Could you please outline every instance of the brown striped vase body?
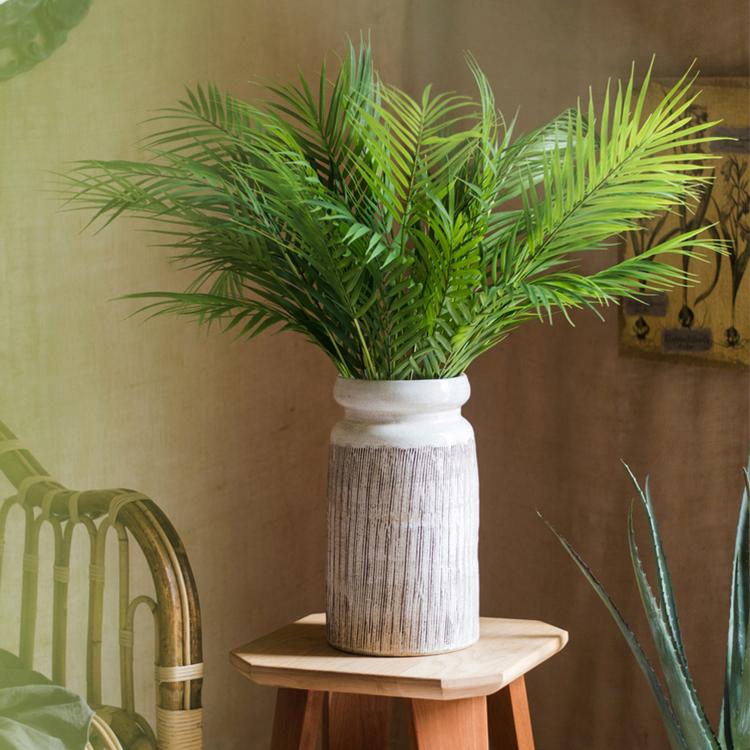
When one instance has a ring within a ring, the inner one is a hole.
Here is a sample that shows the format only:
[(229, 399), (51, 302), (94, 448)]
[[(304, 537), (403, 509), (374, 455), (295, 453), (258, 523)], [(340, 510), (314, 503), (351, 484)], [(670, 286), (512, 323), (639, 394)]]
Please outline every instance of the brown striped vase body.
[(463, 648), (475, 642), (479, 635), (478, 529), (479, 505), (476, 453), (472, 427), (461, 415), (461, 407), (471, 393), (465, 376), (443, 380), (389, 381), (338, 380), (333, 394), (346, 415), (332, 430), (329, 465), (328, 506), (327, 632), (330, 645), (354, 653), (397, 656), (434, 654)]

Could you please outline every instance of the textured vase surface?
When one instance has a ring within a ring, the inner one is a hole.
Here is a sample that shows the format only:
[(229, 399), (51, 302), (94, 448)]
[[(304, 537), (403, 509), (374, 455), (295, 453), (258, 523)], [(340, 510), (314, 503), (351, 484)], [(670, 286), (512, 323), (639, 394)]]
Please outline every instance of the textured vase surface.
[(463, 648), (477, 641), (479, 634), (478, 530), (479, 504), (476, 453), (472, 427), (461, 415), (461, 407), (471, 393), (466, 376), (442, 380), (376, 381), (338, 379), (333, 392), (336, 400), (345, 410), (345, 417), (333, 427), (329, 459), (328, 510), (327, 633), (331, 646), (361, 654), (398, 656), (434, 654)]

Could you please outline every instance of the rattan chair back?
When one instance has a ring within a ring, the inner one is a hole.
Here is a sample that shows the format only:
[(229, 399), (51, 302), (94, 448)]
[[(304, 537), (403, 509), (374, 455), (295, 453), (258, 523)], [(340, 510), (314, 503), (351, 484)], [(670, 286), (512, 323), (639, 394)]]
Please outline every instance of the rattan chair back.
[[(21, 564), (23, 569), (20, 609), (19, 657), (29, 668), (33, 667), (38, 603), (41, 592), (38, 585), (40, 560), (39, 549), (41, 528), (49, 524), (54, 535), (54, 562), (52, 594), (52, 681), (66, 685), (66, 669), (70, 568), (82, 561), (72, 559), (71, 551), (74, 528), (85, 527), (89, 550), (87, 634), (86, 639), (86, 700), (97, 712), (92, 726), (90, 747), (112, 749), (200, 750), (202, 746), (201, 690), (203, 670), (199, 603), (195, 583), (185, 550), (170, 520), (152, 500), (137, 491), (123, 489), (77, 491), (68, 489), (51, 477), (26, 447), (0, 421), (0, 468), (17, 492), (0, 503), (0, 605), (14, 606), (2, 599), (2, 565)], [(104, 617), (104, 591), (107, 579), (105, 547), (110, 530), (116, 536), (118, 548), (118, 594), (120, 707), (106, 706), (102, 704), (102, 632)], [(155, 641), (156, 725), (153, 729), (135, 710), (134, 679), (134, 618), (140, 606), (153, 612)], [(3, 560), (7, 520), (11, 507), (20, 505), (24, 519), (23, 559), (17, 562)], [(144, 556), (153, 578), (155, 597), (131, 594), (131, 550), (133, 546)]]

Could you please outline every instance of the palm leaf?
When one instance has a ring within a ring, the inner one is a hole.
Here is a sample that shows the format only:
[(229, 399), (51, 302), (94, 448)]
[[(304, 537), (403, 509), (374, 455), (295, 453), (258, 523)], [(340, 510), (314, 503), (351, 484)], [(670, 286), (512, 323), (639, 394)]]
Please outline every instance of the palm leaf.
[(416, 98), (379, 80), (368, 41), (349, 45), (334, 75), (324, 63), (313, 86), (302, 75), (296, 83), (268, 86), (270, 100), (258, 106), (221, 92), (213, 85), (190, 88), (181, 102), (152, 119), (155, 131), (142, 142), (146, 161), (90, 160), (77, 163), (65, 177), (67, 206), (85, 210), (101, 228), (123, 215), (145, 220), (173, 261), (195, 274), (187, 290), (147, 296), (147, 312), (186, 314), (251, 338), (267, 328), (297, 331), (324, 350), (343, 376), (375, 379), (451, 377), (462, 373), (474, 359), (533, 317), (552, 320), (558, 311), (571, 323), (571, 309), (590, 309), (691, 282), (691, 277), (666, 259), (718, 250), (720, 243), (691, 232), (678, 233), (637, 256), (587, 276), (578, 270), (580, 253), (609, 247), (614, 235), (641, 231), (644, 219), (668, 208), (683, 210), (704, 185), (699, 165), (706, 157), (689, 149), (713, 139), (687, 119), (691, 78), (686, 75), (650, 114), (643, 113), (645, 82), (636, 97), (634, 76), (606, 96), (599, 113), (591, 99), (525, 136), (497, 111), (489, 82), (473, 58), (467, 59), (479, 93), (477, 100), (453, 93), (434, 93), (429, 86)]

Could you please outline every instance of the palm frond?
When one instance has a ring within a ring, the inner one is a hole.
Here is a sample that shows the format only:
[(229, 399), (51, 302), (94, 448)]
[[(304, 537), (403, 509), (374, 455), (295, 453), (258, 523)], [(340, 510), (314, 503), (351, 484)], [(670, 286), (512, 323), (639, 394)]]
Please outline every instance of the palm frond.
[(618, 234), (641, 231), (643, 220), (665, 209), (683, 209), (700, 192), (702, 155), (687, 149), (714, 139), (690, 124), (686, 111), (693, 97), (687, 74), (651, 113), (643, 113), (645, 82), (636, 97), (634, 76), (606, 95), (599, 113), (592, 98), (524, 136), (497, 111), (489, 82), (473, 58), (467, 59), (478, 89), (478, 99), (426, 89), (416, 98), (379, 80), (367, 40), (357, 47), (350, 43), (333, 77), (324, 63), (314, 86), (301, 76), (296, 83), (268, 86), (270, 101), (257, 106), (209, 86), (189, 89), (184, 99), (152, 120), (156, 131), (142, 142), (145, 161), (93, 160), (77, 163), (65, 177), (67, 206), (88, 211), (92, 222), (103, 228), (123, 214), (146, 220), (177, 263), (196, 274), (185, 292), (147, 293), (149, 314), (178, 313), (217, 323), (249, 338), (270, 327), (300, 332), (330, 355), (341, 375), (369, 379), (450, 377), (462, 373), (473, 360), (530, 318), (550, 319), (582, 306), (590, 309), (691, 282), (689, 276), (667, 258), (716, 251), (721, 243), (692, 231), (674, 235), (640, 255), (586, 276), (578, 270), (581, 252), (607, 248)]

